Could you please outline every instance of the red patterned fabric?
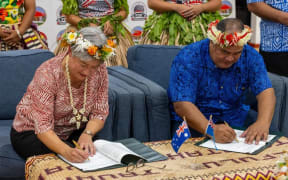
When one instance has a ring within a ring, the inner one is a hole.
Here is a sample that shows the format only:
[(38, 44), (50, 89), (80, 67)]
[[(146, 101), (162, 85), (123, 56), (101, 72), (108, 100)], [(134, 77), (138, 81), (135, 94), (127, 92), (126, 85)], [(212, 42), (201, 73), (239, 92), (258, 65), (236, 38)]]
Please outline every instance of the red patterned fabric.
[[(24, 96), (16, 108), (16, 115), (13, 124), (14, 129), (19, 132), (30, 130), (34, 130), (36, 134), (45, 132), (49, 130), (54, 130), (57, 135), (62, 139), (67, 139), (76, 128), (76, 124), (70, 124), (69, 121), (72, 117), (72, 108), (70, 104), (70, 98), (68, 88), (67, 79), (65, 76), (65, 72), (62, 68), (62, 61), (65, 56), (57, 56), (43, 63), (36, 71), (33, 79), (30, 83)], [(108, 79), (107, 70), (105, 64), (101, 64), (97, 69), (95, 74), (88, 77), (87, 92), (87, 99), (85, 116), (91, 119), (96, 119), (106, 120), (109, 111), (108, 102)], [(72, 92), (74, 101), (74, 105), (78, 110), (83, 107), (84, 81), (79, 89), (77, 89), (72, 87)], [(81, 128), (85, 127), (85, 123), (81, 123)]]

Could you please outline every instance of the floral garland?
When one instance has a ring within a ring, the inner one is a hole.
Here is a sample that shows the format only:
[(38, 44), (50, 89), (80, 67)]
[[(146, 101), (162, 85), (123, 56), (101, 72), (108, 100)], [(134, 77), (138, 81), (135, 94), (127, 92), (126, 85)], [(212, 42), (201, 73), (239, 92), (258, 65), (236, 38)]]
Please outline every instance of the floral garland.
[(116, 37), (109, 37), (106, 44), (101, 47), (94, 45), (89, 41), (83, 38), (82, 34), (79, 33), (72, 30), (69, 31), (63, 34), (61, 47), (62, 46), (72, 45), (76, 46), (75, 45), (77, 46), (76, 49), (80, 49), (82, 51), (87, 51), (88, 54), (97, 59), (104, 60), (108, 59), (110, 56), (115, 55), (114, 50), (115, 52), (116, 43), (114, 42), (115, 38)]
[(221, 46), (221, 47), (238, 46), (244, 46), (250, 40), (251, 36), (251, 32), (252, 32), (251, 28), (245, 25), (243, 30), (241, 31), (243, 32), (237, 33), (238, 32), (230, 33), (222, 32), (216, 28), (216, 27), (219, 22), (219, 20), (218, 20), (211, 22), (208, 27), (207, 35), (210, 40), (215, 44), (217, 44)]

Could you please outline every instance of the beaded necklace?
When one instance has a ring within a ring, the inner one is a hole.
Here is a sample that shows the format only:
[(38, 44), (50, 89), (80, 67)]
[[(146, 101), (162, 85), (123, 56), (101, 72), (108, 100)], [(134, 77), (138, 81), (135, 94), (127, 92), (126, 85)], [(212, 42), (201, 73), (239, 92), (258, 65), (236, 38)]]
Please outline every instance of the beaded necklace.
[(67, 77), (68, 81), (68, 87), (70, 98), (70, 102), (73, 112), (73, 116), (70, 120), (69, 123), (72, 124), (76, 123), (77, 130), (78, 128), (79, 130), (82, 121), (83, 122), (87, 122), (88, 120), (86, 116), (84, 116), (85, 110), (86, 112), (85, 105), (86, 107), (87, 84), (87, 76), (85, 79), (84, 95), (83, 106), (79, 111), (74, 107), (73, 95), (72, 94), (71, 82), (69, 70), (68, 66), (69, 56), (67, 56), (65, 60), (66, 65), (65, 63)]

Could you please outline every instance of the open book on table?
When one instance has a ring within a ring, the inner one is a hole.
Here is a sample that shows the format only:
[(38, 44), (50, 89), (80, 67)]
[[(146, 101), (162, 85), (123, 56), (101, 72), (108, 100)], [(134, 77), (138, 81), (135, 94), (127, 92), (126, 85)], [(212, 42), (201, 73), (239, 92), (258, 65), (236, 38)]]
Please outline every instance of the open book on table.
[(58, 155), (61, 159), (75, 167), (83, 171), (91, 171), (109, 169), (121, 167), (128, 165), (130, 163), (136, 163), (139, 159), (143, 159), (146, 162), (151, 162), (155, 161), (166, 160), (167, 157), (153, 150), (149, 147), (145, 145), (137, 140), (133, 138), (125, 139), (117, 142), (113, 142), (99, 139), (93, 142), (96, 148), (96, 153), (93, 157), (89, 157), (89, 159), (82, 163), (74, 163), (70, 162), (60, 155)]
[[(220, 143), (216, 143), (216, 146), (218, 150), (223, 150), (227, 151), (243, 153), (252, 154), (256, 154), (271, 146), (280, 136), (269, 134), (266, 142), (261, 140), (257, 146), (254, 141), (252, 144), (246, 144), (245, 142), (245, 138), (240, 137), (240, 136), (244, 131), (242, 130), (234, 129), (238, 140), (240, 141), (238, 142), (234, 141), (230, 143), (224, 144)], [(212, 139), (204, 139), (204, 140), (197, 143), (195, 144), (202, 147), (203, 147), (215, 149), (215, 147)]]

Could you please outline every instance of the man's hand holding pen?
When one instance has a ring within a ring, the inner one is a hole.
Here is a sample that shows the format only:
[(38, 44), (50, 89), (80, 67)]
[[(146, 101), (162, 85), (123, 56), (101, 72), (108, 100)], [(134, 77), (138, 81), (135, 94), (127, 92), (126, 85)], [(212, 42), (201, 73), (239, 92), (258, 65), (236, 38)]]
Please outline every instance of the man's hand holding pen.
[(229, 126), (228, 126), (223, 123), (221, 124), (215, 124), (214, 128), (214, 132), (215, 140), (217, 143), (230, 143), (236, 138), (236, 134), (234, 130)]

